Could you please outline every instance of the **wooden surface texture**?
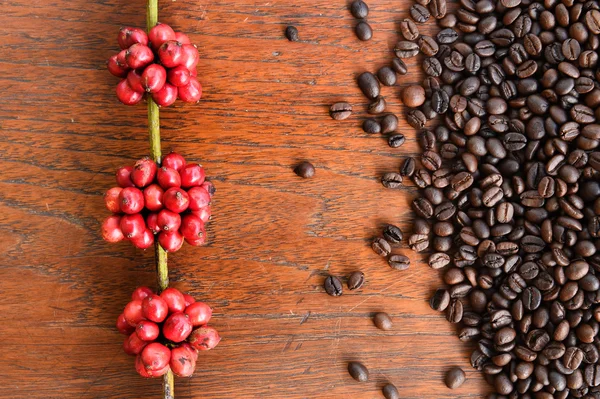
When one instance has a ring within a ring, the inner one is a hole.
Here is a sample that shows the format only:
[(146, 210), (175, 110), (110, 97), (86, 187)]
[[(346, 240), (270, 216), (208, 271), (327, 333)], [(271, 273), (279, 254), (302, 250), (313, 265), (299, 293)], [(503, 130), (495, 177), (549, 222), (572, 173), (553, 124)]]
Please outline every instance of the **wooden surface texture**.
[[(360, 128), (367, 104), (354, 83), (358, 73), (390, 63), (399, 20), (407, 16), (409, 1), (371, 0), (369, 20), (375, 32), (371, 42), (358, 42), (346, 1), (177, 0), (160, 2), (160, 20), (188, 33), (200, 50), (199, 78), (206, 94), (198, 105), (178, 105), (161, 111), (163, 150), (173, 149), (203, 164), (217, 188), (208, 246), (197, 250), (188, 246), (170, 257), (172, 284), (215, 307), (213, 322), (224, 338), (216, 350), (200, 354), (199, 368), (192, 379), (176, 379), (176, 398), (382, 398), (380, 388), (387, 380), (397, 385), (403, 399), (478, 398), (488, 390), (482, 378), (468, 366), (469, 347), (457, 340), (454, 327), (428, 307), (428, 298), (442, 280), (403, 244), (395, 252), (409, 254), (414, 262), (407, 272), (394, 271), (370, 250), (370, 241), (385, 223), (395, 223), (410, 232), (410, 201), (417, 192), (409, 183), (403, 190), (385, 190), (378, 180), (383, 172), (398, 170), (403, 158), (418, 152), (414, 131), (402, 120), (399, 131), (408, 137), (403, 147), (391, 150), (382, 136), (364, 134)], [(105, 71), (105, 60), (118, 50), (116, 36), (120, 25), (144, 26), (144, 1), (90, 0), (3, 1), (0, 19), (0, 250), (3, 255), (0, 278), (1, 398), (159, 398), (161, 381), (140, 379), (134, 371), (133, 359), (124, 354), (114, 323), (136, 285), (155, 285), (152, 251), (140, 251), (125, 243), (114, 245), (103, 242), (98, 231), (107, 214), (101, 195), (114, 184), (114, 170), (147, 154), (146, 106), (127, 107), (119, 104), (113, 91), (118, 80)], [(328, 273), (344, 276), (360, 268), (368, 277), (364, 289), (333, 298), (325, 294), (321, 286)], [(415, 61), (410, 62), (410, 72), (394, 87), (382, 89), (392, 112), (404, 115), (398, 96), (401, 87), (422, 79)], [(469, 378), (462, 388), (452, 392), (443, 385), (443, 373), (454, 364), (464, 368)], [(328, 105), (341, 100), (353, 103), (356, 113), (339, 123), (328, 118)], [(359, 384), (347, 376), (346, 361), (360, 360), (371, 370), (371, 381)], [(383, 310), (394, 317), (394, 331), (381, 332), (372, 325), (371, 314)], [(292, 166), (306, 158), (318, 168), (314, 179), (304, 181), (293, 174)], [(287, 24), (298, 26), (301, 42), (289, 43), (282, 34)]]

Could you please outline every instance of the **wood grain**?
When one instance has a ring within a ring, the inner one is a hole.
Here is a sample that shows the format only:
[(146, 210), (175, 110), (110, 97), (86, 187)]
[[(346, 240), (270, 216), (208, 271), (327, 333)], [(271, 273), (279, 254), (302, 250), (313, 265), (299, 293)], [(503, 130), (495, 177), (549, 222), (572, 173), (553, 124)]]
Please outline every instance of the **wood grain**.
[[(414, 262), (407, 272), (394, 272), (370, 250), (369, 243), (385, 223), (396, 223), (409, 232), (409, 202), (416, 192), (410, 185), (397, 191), (383, 189), (378, 179), (384, 172), (397, 170), (403, 158), (418, 151), (413, 130), (403, 120), (398, 130), (408, 137), (401, 149), (389, 149), (383, 137), (365, 135), (360, 128), (367, 104), (353, 82), (358, 73), (388, 64), (400, 19), (406, 17), (409, 2), (371, 0), (369, 20), (375, 31), (373, 40), (363, 44), (356, 39), (346, 1), (162, 0), (159, 19), (189, 34), (200, 50), (199, 76), (206, 94), (198, 106), (177, 105), (161, 112), (164, 150), (174, 149), (203, 164), (217, 186), (209, 244), (198, 250), (187, 247), (170, 258), (172, 284), (215, 306), (214, 324), (224, 336), (219, 348), (202, 355), (194, 378), (176, 380), (176, 398), (381, 398), (381, 386), (388, 381), (397, 385), (403, 398), (432, 398), (481, 397), (487, 389), (481, 377), (468, 365), (469, 348), (456, 339), (454, 328), (427, 306), (429, 295), (440, 283), (440, 277), (403, 245), (396, 252), (409, 254)], [(113, 170), (148, 153), (145, 106), (120, 106), (113, 92), (117, 81), (104, 70), (105, 59), (117, 51), (116, 34), (121, 25), (144, 26), (144, 1), (86, 0), (17, 1), (2, 4), (0, 55), (0, 177), (0, 249), (4, 256), (0, 282), (2, 325), (3, 398), (159, 398), (160, 381), (140, 379), (134, 372), (133, 359), (121, 352), (122, 337), (114, 330), (114, 322), (135, 286), (155, 284), (151, 250), (143, 254), (127, 244), (109, 245), (101, 240), (98, 227), (107, 214), (100, 195), (114, 184)], [(322, 281), (329, 272), (343, 277), (356, 269), (364, 270), (368, 280), (363, 290), (332, 298), (323, 293)], [(414, 59), (396, 87), (384, 88), (390, 111), (403, 115), (398, 96), (401, 87), (422, 79)], [(466, 369), (469, 381), (461, 388), (451, 392), (442, 383), (443, 372), (455, 364)], [(328, 105), (341, 99), (353, 104), (356, 112), (350, 119), (337, 123), (327, 116)], [(371, 369), (371, 381), (359, 385), (345, 371), (348, 360), (360, 360)], [(374, 328), (369, 315), (382, 310), (394, 316), (395, 330), (385, 333)], [(315, 179), (299, 180), (292, 172), (293, 165), (306, 158), (317, 166)], [(302, 42), (290, 43), (282, 35), (287, 24), (297, 25)]]

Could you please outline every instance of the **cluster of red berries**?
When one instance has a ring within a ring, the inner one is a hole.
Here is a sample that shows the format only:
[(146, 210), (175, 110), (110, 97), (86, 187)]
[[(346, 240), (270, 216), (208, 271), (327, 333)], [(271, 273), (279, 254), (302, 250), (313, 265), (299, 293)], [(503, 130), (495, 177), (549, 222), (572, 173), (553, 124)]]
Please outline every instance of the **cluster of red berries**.
[(125, 105), (134, 105), (142, 100), (144, 93), (148, 93), (159, 106), (168, 106), (174, 103), (178, 98), (185, 102), (196, 102), (200, 100), (202, 92), (202, 87), (196, 78), (197, 74), (196, 67), (199, 60), (198, 50), (184, 33), (176, 32), (168, 25), (159, 23), (146, 34), (143, 29), (132, 27), (122, 27), (117, 38), (122, 51), (108, 59), (107, 66), (109, 71), (115, 76), (123, 78), (117, 86), (116, 92), (119, 100)]
[(124, 311), (118, 318), (116, 325), (119, 332), (129, 336), (124, 340), (123, 348), (126, 353), (136, 357), (135, 366), (137, 372), (143, 377), (149, 378), (162, 376), (171, 369), (175, 375), (182, 377), (190, 377), (194, 372), (199, 351), (209, 350), (217, 346), (221, 339), (216, 329), (207, 325), (212, 315), (212, 310), (207, 304), (200, 302), (195, 302), (194, 298), (174, 288), (168, 288), (157, 296), (149, 287), (139, 287), (132, 293), (132, 301), (125, 306)]
[(104, 197), (106, 208), (114, 214), (107, 218), (102, 225), (102, 236), (107, 242), (115, 243), (128, 238), (136, 248), (147, 249), (154, 244), (155, 233), (159, 243), (166, 252), (174, 252), (180, 249), (184, 241), (193, 246), (203, 245), (206, 240), (205, 224), (209, 221), (211, 215), (210, 202), (215, 189), (211, 182), (205, 180), (205, 172), (203, 166), (196, 164), (187, 164), (184, 158), (179, 154), (172, 152), (163, 158), (161, 168), (150, 158), (139, 159), (133, 167), (128, 166), (118, 169), (116, 176), (118, 186), (108, 190)]

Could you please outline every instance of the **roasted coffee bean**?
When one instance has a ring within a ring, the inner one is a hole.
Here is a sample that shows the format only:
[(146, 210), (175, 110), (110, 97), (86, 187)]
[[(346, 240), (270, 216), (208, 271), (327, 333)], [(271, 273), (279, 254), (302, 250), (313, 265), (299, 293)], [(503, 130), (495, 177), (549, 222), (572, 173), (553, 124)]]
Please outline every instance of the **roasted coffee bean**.
[(422, 252), (428, 249), (430, 245), (430, 243), (429, 239), (427, 235), (419, 234), (414, 234), (409, 237), (409, 247), (416, 252)]
[(293, 26), (288, 26), (285, 31), (285, 35), (288, 40), (292, 42), (295, 42), (299, 40), (299, 33), (297, 28)]
[(378, 78), (381, 83), (382, 84), (386, 86), (393, 86), (396, 82), (396, 73), (391, 67), (385, 66), (378, 70), (377, 75)]
[(420, 51), (424, 54), (429, 57), (436, 55), (439, 50), (439, 47), (436, 41), (431, 37), (426, 35), (422, 35), (417, 39), (417, 43)]
[(414, 158), (407, 158), (403, 163), (402, 168), (401, 166), (400, 174), (404, 177), (410, 177), (415, 173), (416, 165)]
[(349, 289), (352, 290), (360, 289), (363, 285), (365, 280), (364, 273), (360, 271), (355, 271), (349, 276), (347, 284)]
[(367, 111), (370, 114), (379, 114), (385, 111), (386, 106), (386, 102), (384, 97), (383, 96), (379, 96), (371, 102), (368, 106)]
[[(365, 132), (370, 134), (374, 134), (382, 132), (382, 127), (378, 121), (374, 119), (366, 119), (363, 123), (362, 127)], [(397, 126), (397, 121), (396, 124)]]
[(324, 288), (327, 294), (331, 296), (338, 296), (342, 295), (343, 291), (342, 285), (340, 281), (337, 277), (333, 276), (329, 276), (325, 279), (324, 284)]
[(444, 21), (441, 19), (448, 17), (447, 13), (447, 4), (446, 0), (431, 0), (429, 3), (429, 10), (432, 16), (437, 19), (440, 20), (439, 25), (447, 27), (452, 27), (456, 22), (456, 18), (452, 19), (453, 18), (448, 18)]
[(315, 173), (315, 169), (314, 167), (310, 162), (304, 161), (299, 164), (294, 168), (294, 172), (299, 176), (305, 178), (309, 178), (313, 177)]
[(379, 83), (376, 77), (372, 73), (368, 72), (364, 72), (357, 78), (358, 85), (361, 90), (366, 97), (370, 99), (374, 99), (379, 96), (380, 88)]
[(466, 376), (464, 372), (461, 368), (457, 367), (453, 367), (447, 372), (444, 380), (447, 387), (451, 389), (455, 389), (460, 387), (466, 380)]
[(365, 21), (359, 21), (355, 28), (355, 32), (358, 39), (362, 41), (367, 41), (371, 39), (373, 35), (373, 31), (370, 25)]
[(426, 117), (421, 110), (410, 110), (407, 116), (407, 121), (413, 128), (418, 129), (422, 129), (425, 125), (427, 121)]
[(408, 69), (405, 63), (400, 58), (396, 58), (392, 60), (392, 67), (396, 73), (400, 74), (401, 75), (405, 75), (408, 73)]
[(394, 48), (394, 52), (396, 56), (401, 59), (411, 58), (416, 56), (419, 52), (419, 48), (418, 44), (411, 41), (399, 41)]
[(333, 119), (338, 120), (343, 120), (349, 117), (352, 113), (352, 106), (349, 104), (344, 102), (340, 102), (340, 103), (333, 104), (330, 108), (330, 115)]
[(392, 243), (400, 243), (403, 237), (403, 233), (402, 233), (401, 229), (396, 226), (392, 225), (388, 225), (384, 228), (383, 233), (383, 235), (387, 242)]
[(405, 141), (405, 139), (404, 135), (400, 134), (396, 134), (389, 137), (388, 141), (388, 145), (392, 148), (397, 148), (403, 145)]
[(458, 323), (462, 320), (463, 314), (463, 305), (460, 299), (452, 299), (446, 311), (446, 317), (449, 322), (454, 324)]
[(423, 6), (419, 4), (414, 4), (409, 8), (409, 13), (411, 17), (415, 22), (420, 23), (424, 23), (429, 19), (430, 15), (429, 11)]
[(401, 188), (402, 186), (402, 180), (403, 182), (402, 176), (398, 173), (393, 172), (389, 172), (384, 174), (381, 179), (382, 185), (387, 188), (396, 189)]
[(386, 331), (390, 331), (393, 327), (393, 323), (391, 318), (387, 313), (383, 312), (377, 312), (373, 317), (373, 322), (375, 326), (379, 329)]
[(400, 399), (400, 395), (399, 392), (396, 387), (392, 384), (388, 383), (382, 388), (382, 392), (385, 399)]
[(367, 4), (364, 1), (360, 0), (356, 0), (352, 2), (350, 9), (353, 16), (358, 19), (363, 19), (367, 17), (368, 16), (369, 8)]
[(352, 378), (359, 382), (364, 382), (368, 381), (369, 377), (369, 372), (367, 368), (360, 362), (353, 361), (348, 363), (348, 372)]
[(400, 271), (408, 269), (410, 266), (410, 260), (407, 256), (401, 255), (391, 255), (388, 259), (388, 263), (390, 266), (392, 268)]
[(412, 20), (408, 19), (403, 19), (400, 23), (400, 32), (406, 41), (415, 41), (420, 36), (419, 31), (417, 26)]
[(442, 289), (438, 289), (434, 294), (430, 300), (430, 306), (433, 310), (440, 311), (444, 311), (448, 306), (450, 302), (450, 296), (447, 290)]
[(375, 238), (372, 243), (372, 248), (374, 252), (381, 256), (385, 257), (389, 255), (391, 251), (391, 247), (387, 241), (385, 239), (381, 238)]
[(451, 260), (450, 256), (446, 253), (438, 252), (439, 253), (434, 253), (429, 256), (428, 262), (429, 266), (433, 269), (441, 269), (445, 267), (450, 264)]

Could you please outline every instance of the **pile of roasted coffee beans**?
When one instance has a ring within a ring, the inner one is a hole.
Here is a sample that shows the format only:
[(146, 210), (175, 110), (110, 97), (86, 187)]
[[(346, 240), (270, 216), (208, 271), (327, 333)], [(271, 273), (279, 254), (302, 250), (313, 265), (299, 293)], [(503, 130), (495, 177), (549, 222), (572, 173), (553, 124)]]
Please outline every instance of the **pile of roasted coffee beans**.
[(184, 294), (174, 288), (168, 288), (158, 295), (147, 287), (139, 287), (132, 293), (132, 300), (125, 307), (123, 312), (118, 318), (116, 324), (117, 330), (123, 334), (128, 336), (123, 343), (123, 349), (128, 355), (136, 356), (135, 369), (143, 377), (149, 378), (162, 376), (170, 370), (179, 377), (189, 377), (194, 373), (199, 351), (209, 350), (217, 346), (221, 339), (216, 329), (207, 325), (212, 315), (212, 309), (205, 303), (197, 302), (190, 295)]
[(127, 105), (134, 105), (140, 102), (147, 92), (159, 106), (168, 106), (173, 104), (178, 98), (185, 102), (197, 102), (201, 99), (202, 88), (196, 77), (199, 54), (197, 48), (191, 44), (189, 37), (183, 33), (174, 31), (169, 25), (159, 23), (146, 34), (144, 30), (134, 27), (124, 27), (119, 30), (118, 43), (122, 50), (107, 60), (107, 67), (110, 73), (122, 79), (117, 86), (116, 93), (119, 101)]
[[(407, 73), (403, 58), (419, 57), (426, 77), (421, 85), (404, 88), (401, 98), (407, 110), (406, 121), (418, 131), (417, 138), (423, 152), (418, 157), (406, 159), (398, 170), (383, 175), (381, 182), (387, 188), (400, 188), (409, 179), (422, 190), (412, 205), (417, 217), (407, 243), (414, 251), (427, 253), (429, 266), (442, 272), (447, 287), (437, 291), (431, 300), (431, 308), (445, 312), (449, 322), (459, 324), (459, 339), (476, 343), (471, 358), (472, 367), (482, 371), (495, 392), (488, 398), (600, 398), (600, 279), (600, 166), (600, 73), (598, 69), (598, 50), (600, 46), (600, 5), (598, 1), (550, 0), (460, 0), (456, 12), (447, 13), (446, 0), (419, 0), (409, 9), (409, 18), (400, 21), (401, 40), (395, 45), (393, 71)], [(379, 111), (380, 84), (385, 84), (379, 75), (366, 72), (359, 76), (357, 84), (372, 104), (368, 111)], [(419, 34), (419, 24), (435, 19), (442, 30), (433, 36)], [(362, 126), (367, 133), (384, 133), (382, 120), (367, 119)], [(391, 248), (385, 237), (374, 240), (373, 249), (382, 256), (389, 256)], [(461, 384), (465, 375), (453, 370), (445, 381), (450, 388)], [(361, 369), (354, 366), (350, 374), (362, 376)]]
[(193, 163), (188, 165), (181, 154), (172, 152), (164, 157), (160, 167), (149, 158), (141, 158), (133, 167), (128, 166), (118, 169), (116, 176), (118, 186), (108, 190), (104, 197), (106, 208), (114, 214), (107, 218), (102, 225), (102, 236), (106, 241), (114, 243), (127, 239), (137, 248), (146, 249), (154, 245), (154, 234), (163, 249), (168, 252), (174, 252), (180, 249), (184, 241), (193, 246), (205, 245), (206, 239), (205, 224), (209, 221), (211, 214), (210, 202), (215, 189), (212, 183), (205, 180), (205, 172), (203, 166)]

